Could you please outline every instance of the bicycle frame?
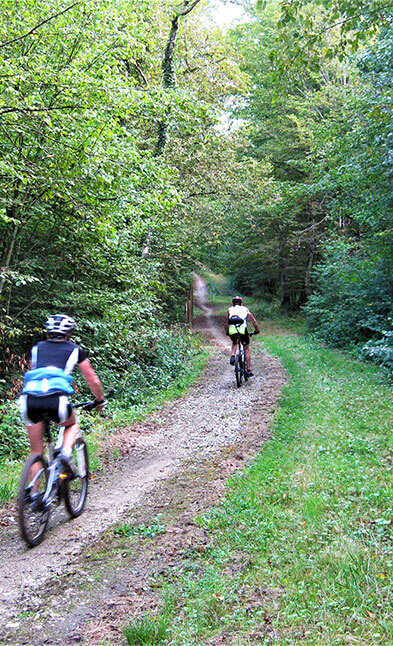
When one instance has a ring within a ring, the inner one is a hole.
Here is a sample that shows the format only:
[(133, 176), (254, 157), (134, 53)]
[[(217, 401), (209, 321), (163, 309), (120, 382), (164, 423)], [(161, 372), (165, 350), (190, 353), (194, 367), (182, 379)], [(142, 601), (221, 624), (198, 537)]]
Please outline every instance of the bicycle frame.
[[(245, 346), (241, 338), (241, 334), (239, 330), (240, 326), (236, 325), (237, 333), (237, 350), (235, 356), (235, 372), (237, 385), (239, 388), (244, 377), (245, 382), (248, 380), (248, 376), (246, 363), (245, 350)], [(249, 332), (249, 337), (253, 335), (253, 332)]]
[[(61, 466), (56, 459), (62, 448), (64, 438), (65, 426), (59, 425), (56, 443), (53, 444), (51, 429), (52, 422), (47, 418), (44, 421), (44, 431), (43, 435), (46, 442), (48, 457), (48, 477), (47, 486), (42, 501), (44, 506), (48, 506), (58, 491), (59, 481), (62, 477), (66, 477), (66, 475), (61, 473)], [(80, 431), (79, 431), (78, 437), (82, 436)], [(34, 482), (35, 482), (37, 478), (35, 475)]]
[(53, 444), (49, 420), (44, 420), (45, 425), (44, 436), (47, 441), (48, 458), (48, 480), (46, 489), (42, 501), (45, 506), (49, 506), (50, 503), (53, 497), (57, 492), (59, 483), (59, 477), (61, 479), (60, 466), (57, 460), (55, 459), (60, 452), (63, 444), (65, 426), (59, 426), (58, 429), (59, 429), (56, 443), (54, 447)]
[[(21, 536), (29, 546), (33, 547), (42, 541), (46, 531), (50, 517), (52, 504), (57, 506), (63, 499), (67, 513), (71, 518), (75, 518), (83, 512), (87, 496), (89, 473), (88, 451), (80, 429), (77, 435), (73, 451), (72, 466), (65, 465), (61, 453), (66, 429), (65, 425), (59, 425), (56, 440), (52, 441), (52, 430), (55, 424), (50, 420), (49, 415), (45, 415), (43, 421), (43, 437), (46, 448), (45, 454), (32, 453), (27, 460), (21, 477), (18, 500), (18, 513)], [(86, 410), (91, 410), (95, 407), (93, 402), (88, 402), (81, 404), (75, 404), (73, 408), (82, 407)]]

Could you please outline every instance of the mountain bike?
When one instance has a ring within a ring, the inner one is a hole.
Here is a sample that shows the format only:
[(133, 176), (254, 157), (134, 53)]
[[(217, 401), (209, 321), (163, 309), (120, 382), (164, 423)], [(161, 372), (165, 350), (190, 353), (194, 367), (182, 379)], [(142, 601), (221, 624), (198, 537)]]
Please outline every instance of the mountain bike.
[[(42, 541), (47, 529), (52, 509), (63, 500), (67, 511), (71, 518), (78, 517), (84, 510), (88, 491), (89, 469), (88, 453), (87, 446), (80, 431), (74, 445), (71, 461), (74, 468), (74, 474), (65, 473), (60, 460), (60, 453), (62, 448), (65, 426), (59, 426), (55, 446), (52, 437), (52, 430), (53, 424), (48, 417), (44, 417), (44, 437), (47, 447), (48, 460), (41, 454), (33, 454), (29, 456), (21, 476), (18, 500), (18, 511), (20, 532), (22, 537), (30, 547), (37, 545)], [(96, 407), (95, 402), (83, 402), (72, 407), (90, 411)]]
[[(245, 383), (248, 379), (248, 373), (246, 364), (245, 351), (244, 345), (243, 345), (239, 331), (237, 333), (237, 350), (235, 356), (235, 374), (237, 386), (240, 388), (244, 379)], [(250, 338), (252, 336), (256, 333), (252, 332), (248, 332)], [(239, 326), (235, 325), (238, 331)]]

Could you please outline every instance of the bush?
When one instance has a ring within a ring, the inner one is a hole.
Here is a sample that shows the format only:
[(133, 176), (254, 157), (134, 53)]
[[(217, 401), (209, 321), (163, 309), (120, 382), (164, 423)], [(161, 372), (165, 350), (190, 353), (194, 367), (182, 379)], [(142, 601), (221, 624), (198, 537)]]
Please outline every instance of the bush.
[(390, 319), (390, 330), (381, 330), (380, 333), (381, 338), (371, 340), (363, 346), (361, 353), (363, 358), (374, 361), (386, 368), (391, 372), (393, 372), (393, 338), (392, 319)]
[(29, 443), (25, 429), (21, 420), (17, 404), (11, 400), (4, 403), (0, 403), (0, 461), (5, 460), (19, 460), (24, 458), (28, 452)]
[(364, 356), (375, 359), (381, 351), (387, 337), (382, 330), (389, 330), (393, 309), (393, 298), (392, 263), (373, 255), (372, 250), (360, 252), (354, 244), (337, 243), (330, 246), (324, 261), (314, 273), (316, 288), (305, 307), (307, 330), (329, 345), (345, 349), (352, 348), (362, 352)]
[(112, 381), (114, 396), (121, 402), (133, 405), (146, 401), (152, 393), (167, 387), (180, 375), (184, 372), (187, 358), (191, 352), (187, 336), (174, 329), (157, 329), (147, 331), (145, 335), (141, 335), (136, 346), (131, 343), (130, 352), (130, 359), (127, 364), (126, 370), (115, 373), (111, 372), (106, 372), (106, 379)]

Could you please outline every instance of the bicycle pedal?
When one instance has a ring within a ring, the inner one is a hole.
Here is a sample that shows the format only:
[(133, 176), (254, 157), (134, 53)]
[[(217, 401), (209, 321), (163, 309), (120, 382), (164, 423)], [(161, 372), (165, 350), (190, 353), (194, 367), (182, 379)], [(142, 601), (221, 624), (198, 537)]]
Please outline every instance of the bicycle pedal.
[(28, 499), (25, 498), (30, 506), (31, 510), (34, 512), (39, 512), (43, 510), (43, 493), (34, 493), (28, 495)]

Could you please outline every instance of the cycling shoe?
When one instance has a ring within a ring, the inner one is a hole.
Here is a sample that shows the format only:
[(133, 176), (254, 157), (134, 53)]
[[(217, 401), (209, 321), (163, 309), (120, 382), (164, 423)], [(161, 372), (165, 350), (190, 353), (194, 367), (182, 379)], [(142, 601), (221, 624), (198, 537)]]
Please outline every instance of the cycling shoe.
[(60, 462), (63, 469), (63, 472), (70, 477), (75, 475), (75, 472), (73, 466), (71, 462), (71, 458), (61, 453), (60, 458)]
[(43, 501), (44, 493), (40, 492), (35, 492), (30, 495), (30, 503), (32, 511), (42, 511), (43, 506), (42, 501)]

